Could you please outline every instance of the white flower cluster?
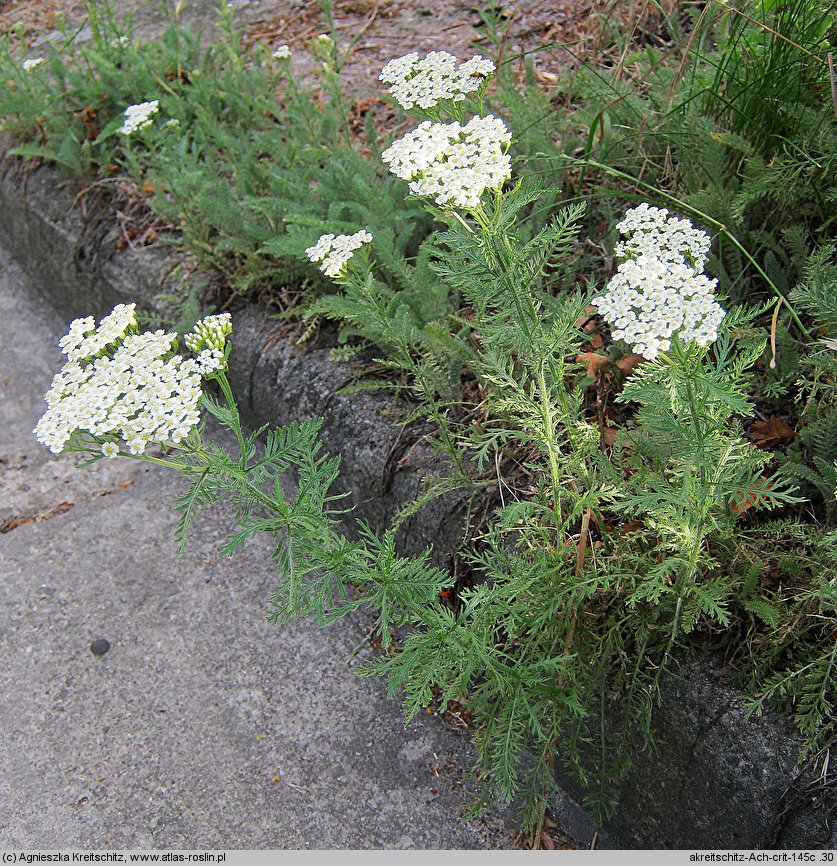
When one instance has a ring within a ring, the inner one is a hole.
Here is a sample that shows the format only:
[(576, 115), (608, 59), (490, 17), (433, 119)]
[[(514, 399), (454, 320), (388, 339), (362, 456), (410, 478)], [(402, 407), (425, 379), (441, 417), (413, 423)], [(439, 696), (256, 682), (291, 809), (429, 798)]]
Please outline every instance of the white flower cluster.
[(414, 194), (427, 196), (443, 207), (476, 208), (485, 189), (498, 189), (511, 174), (511, 163), (506, 151), (512, 136), (503, 121), (491, 115), (475, 117), (462, 127), (458, 122), (447, 124), (424, 121), (414, 130), (393, 143), (382, 155), (382, 159), (397, 176), (409, 181), (409, 188)]
[(122, 126), (120, 127), (119, 132), (125, 135), (131, 135), (136, 131), (144, 128), (148, 126), (152, 123), (152, 116), (159, 111), (159, 105), (158, 100), (154, 100), (129, 106), (125, 111), (125, 119)]
[(22, 67), (24, 71), (28, 73), (35, 69), (41, 65), (45, 62), (44, 58), (39, 57), (37, 58), (33, 58), (27, 59), (22, 62)]
[(230, 313), (222, 313), (208, 316), (197, 322), (192, 331), (184, 339), (186, 347), (193, 352), (198, 352), (204, 348), (224, 349), (227, 336), (232, 332), (232, 319)]
[(627, 212), (623, 221), (617, 224), (617, 228), (627, 239), (616, 244), (615, 255), (621, 258), (634, 258), (643, 254), (667, 261), (678, 262), (686, 261), (697, 270), (703, 270), (711, 241), (706, 233), (693, 227), (689, 220), (670, 217), (667, 209), (654, 207), (644, 203)]
[[(217, 351), (223, 359), (223, 350), (206, 347), (197, 359), (185, 359), (173, 353), (178, 335), (160, 330), (138, 334), (133, 332), (136, 323), (132, 305), (121, 305), (95, 329), (91, 317), (72, 322), (69, 335), (60, 342), (69, 359), (56, 376), (46, 397), (48, 409), (34, 430), (36, 437), (54, 453), (59, 453), (73, 434), (79, 431), (104, 439), (101, 452), (111, 458), (119, 453), (119, 442), (123, 440), (132, 455), (143, 454), (149, 442), (181, 442), (200, 421), (201, 378), (208, 363), (210, 367)], [(94, 356), (87, 353), (90, 348), (110, 346), (117, 339), (122, 341), (110, 352)], [(117, 323), (122, 326), (122, 333), (114, 339)], [(206, 361), (200, 356), (208, 352)]]
[(362, 230), (352, 235), (341, 235), (325, 234), (321, 236), (315, 245), (306, 249), (306, 254), (311, 262), (320, 262), (319, 269), (328, 276), (334, 278), (341, 273), (356, 250), (374, 239), (368, 231)]
[(272, 57), (275, 59), (289, 59), (291, 55), (291, 52), (287, 44), (282, 44), (275, 49), (272, 53)]
[(432, 51), (421, 60), (415, 51), (390, 61), (379, 74), (379, 79), (387, 85), (390, 92), (402, 108), (409, 109), (416, 105), (423, 109), (433, 108), (441, 100), (463, 101), (466, 95), (478, 89), (485, 80), (493, 74), (495, 67), (493, 62), (478, 55), (457, 67), (457, 58), (445, 51)]
[(711, 280), (698, 271), (704, 264), (711, 240), (706, 234), (695, 229), (688, 220), (668, 219), (666, 210), (643, 205), (628, 212), (624, 221), (618, 225), (620, 232), (631, 237), (617, 247), (618, 254), (632, 256), (619, 265), (616, 275), (608, 284), (605, 294), (592, 301), (600, 313), (613, 327), (612, 338), (625, 340), (637, 354), (653, 360), (661, 351), (667, 351), (675, 334), (682, 341), (707, 346), (717, 338), (717, 329), (726, 314), (713, 295), (718, 280)]

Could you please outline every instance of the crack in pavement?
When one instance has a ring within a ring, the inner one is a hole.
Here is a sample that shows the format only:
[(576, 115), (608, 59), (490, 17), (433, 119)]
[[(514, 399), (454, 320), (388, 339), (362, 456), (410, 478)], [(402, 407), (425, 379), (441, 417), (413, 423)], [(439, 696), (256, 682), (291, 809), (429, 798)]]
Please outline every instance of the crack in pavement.
[(0, 520), (0, 534), (4, 534), (12, 531), (20, 526), (31, 523), (39, 523), (54, 517), (65, 513), (74, 507), (75, 503), (64, 501), (32, 514), (8, 517)]

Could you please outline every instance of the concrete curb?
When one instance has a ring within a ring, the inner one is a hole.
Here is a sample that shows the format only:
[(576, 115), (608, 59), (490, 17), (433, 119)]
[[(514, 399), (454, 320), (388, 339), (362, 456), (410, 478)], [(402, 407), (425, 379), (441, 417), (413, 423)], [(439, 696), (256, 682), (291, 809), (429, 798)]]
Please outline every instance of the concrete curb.
[[(735, 691), (721, 686), (705, 664), (687, 664), (664, 684), (664, 700), (657, 715), (658, 753), (634, 755), (634, 770), (623, 785), (619, 809), (599, 841), (622, 848), (836, 848), (837, 830), (828, 823), (837, 802), (835, 787), (811, 787), (808, 796), (800, 795), (805, 785), (795, 761), (801, 739), (787, 720), (775, 715), (745, 722)], [(325, 419), (321, 436), (328, 451), (342, 455), (341, 485), (357, 516), (383, 527), (402, 504), (416, 495), (425, 476), (444, 473), (444, 466), (425, 441), (403, 441), (392, 419), (398, 408), (392, 397), (380, 392), (338, 393), (352, 378), (352, 369), (331, 359), (328, 346), (300, 351), (284, 339), (273, 339), (274, 326), (265, 309), (244, 303), (234, 310), (234, 348), (230, 376), (247, 422), (254, 426), (320, 415)], [(0, 229), (28, 273), (48, 291), (57, 310), (67, 318), (108, 312), (115, 303), (133, 300), (150, 311), (164, 312), (159, 294), (172, 284), (172, 256), (159, 249), (116, 250), (106, 214), (96, 212), (82, 220), (72, 189), (61, 187), (53, 170), (41, 167), (26, 175), (18, 163), (6, 159), (0, 180)], [(448, 494), (406, 521), (398, 533), (402, 550), (415, 553), (433, 542), (435, 562), (444, 566), (456, 548), (463, 524), (464, 498)], [(591, 837), (594, 828), (570, 795), (557, 791), (552, 806), (566, 830), (580, 839)], [(571, 781), (559, 774), (563, 786), (577, 796)]]

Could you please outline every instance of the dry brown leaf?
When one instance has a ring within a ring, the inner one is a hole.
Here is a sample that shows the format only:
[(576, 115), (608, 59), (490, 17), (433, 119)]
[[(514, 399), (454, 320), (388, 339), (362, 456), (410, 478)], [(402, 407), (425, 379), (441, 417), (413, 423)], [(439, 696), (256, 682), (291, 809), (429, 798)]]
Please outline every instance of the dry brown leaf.
[(598, 310), (595, 306), (591, 305), (584, 309), (582, 316), (575, 322), (575, 328), (578, 329), (591, 324), (594, 316), (598, 315)]
[(618, 432), (617, 428), (604, 426), (601, 431), (601, 443), (603, 447), (609, 448), (613, 446)]
[(623, 371), (626, 375), (630, 375), (640, 364), (644, 363), (645, 359), (640, 355), (630, 353), (632, 354), (627, 354), (615, 361), (616, 366)]
[(775, 440), (792, 439), (796, 437), (796, 432), (775, 415), (771, 415), (769, 422), (761, 421), (755, 421), (752, 425), (750, 431), (750, 438), (755, 444), (760, 445), (768, 441)]
[(70, 502), (62, 502), (47, 508), (34, 514), (15, 517), (9, 517), (0, 521), (0, 533), (7, 533), (20, 526), (31, 523), (39, 523), (50, 518), (67, 512), (73, 507), (74, 503)]
[(767, 492), (771, 490), (773, 486), (772, 482), (765, 478), (760, 478), (752, 485), (742, 490), (735, 490), (736, 496), (744, 498), (740, 502), (732, 502), (729, 509), (736, 514), (741, 514), (750, 508), (758, 505), (765, 500)]
[(587, 375), (594, 377), (603, 369), (610, 365), (610, 361), (606, 356), (593, 352), (586, 352), (576, 356), (576, 362), (586, 366)]

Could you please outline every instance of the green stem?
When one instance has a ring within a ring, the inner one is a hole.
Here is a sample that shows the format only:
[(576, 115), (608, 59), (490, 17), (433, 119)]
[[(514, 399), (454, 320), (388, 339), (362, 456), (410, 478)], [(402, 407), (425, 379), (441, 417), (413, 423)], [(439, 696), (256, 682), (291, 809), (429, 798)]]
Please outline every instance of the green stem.
[(685, 383), (687, 400), (689, 407), (697, 445), (698, 461), (698, 467), (700, 475), (701, 484), (705, 486), (706, 478), (706, 471), (703, 458), (704, 442), (704, 434), (694, 388), (692, 382), (690, 372), (684, 364), (683, 371), (686, 375)]
[(96, 46), (102, 48), (103, 44), (99, 22), (99, 11), (95, 0), (85, 0), (84, 6), (87, 13)]
[[(489, 222), (481, 207), (475, 215), (488, 236), (492, 238), (504, 281), (508, 287), (518, 318), (518, 322), (525, 335), (529, 346), (537, 345), (532, 330), (540, 325), (541, 319), (531, 297), (527, 294), (525, 298), (521, 298), (511, 274), (510, 266), (503, 253), (503, 248), (507, 252), (510, 260), (514, 259), (515, 253), (507, 233)], [(537, 368), (537, 382), (539, 394), (540, 410), (544, 428), (544, 436), (550, 467), (551, 480), (553, 491), (553, 503), (556, 514), (562, 521), (559, 496), (560, 486), (560, 473), (554, 436), (554, 421), (544, 369), (547, 359), (539, 357), (533, 359)], [(564, 429), (573, 452), (577, 451), (576, 444), (571, 429), (569, 409), (564, 398), (563, 388), (558, 388), (564, 416)], [(570, 479), (570, 485), (577, 492), (574, 479)], [(502, 241), (502, 248), (497, 241)]]
[(246, 447), (240, 422), (240, 418), (236, 402), (233, 396), (232, 391), (225, 373), (223, 371), (216, 377), (227, 404), (234, 416), (235, 421), (233, 429), (239, 445), (241, 454), (241, 466), (246, 458)]
[[(123, 456), (132, 459), (188, 473), (204, 473), (207, 468), (206, 464), (193, 466), (144, 454), (135, 455), (130, 453), (120, 452), (119, 456)], [(251, 495), (272, 512), (279, 513), (280, 509), (277, 500), (267, 495), (248, 480), (246, 471), (234, 467), (231, 473), (237, 476), (239, 480)], [(213, 473), (210, 467), (210, 473), (219, 474), (223, 477), (229, 477), (229, 473)], [(201, 454), (206, 458), (208, 463), (208, 455)]]
[[(688, 586), (694, 582), (701, 550), (704, 540), (704, 528), (712, 500), (707, 489), (707, 470), (703, 457), (704, 431), (691, 374), (690, 358), (683, 350), (679, 343), (675, 341), (671, 358), (661, 352), (662, 357), (674, 368), (678, 368), (684, 374), (686, 398), (689, 409), (697, 447), (697, 468), (699, 474), (701, 506), (694, 529), (694, 542), (688, 559), (676, 580), (675, 587), (677, 602), (669, 639), (662, 659), (654, 680), (655, 689), (659, 687), (659, 682), (678, 635), (683, 605), (688, 593)], [(686, 472), (691, 472), (691, 466), (686, 466)], [(689, 476), (684, 474), (684, 485)]]
[[(563, 524), (563, 518), (561, 514), (559, 493), (560, 487), (560, 474), (553, 437), (554, 432), (552, 410), (549, 402), (544, 370), (545, 361), (543, 360), (539, 363), (538, 376), (538, 382), (541, 406), (547, 450), (550, 466), (551, 479), (553, 491), (553, 506), (559, 521)], [(567, 423), (565, 418), (565, 427)]]
[(118, 456), (122, 456), (131, 459), (149, 463), (184, 472), (197, 473), (205, 472), (206, 466), (191, 466), (155, 457), (145, 454), (133, 454), (120, 451)]
[[(488, 222), (484, 222), (485, 216), (480, 207), (481, 219), (476, 210), (475, 213), (487, 237), (494, 241), (492, 245), (504, 280), (518, 315), (518, 323), (523, 331), (530, 346), (535, 344), (531, 325), (536, 326), (540, 323), (540, 318), (530, 297), (525, 298), (528, 303), (526, 310), (511, 276), (510, 260), (514, 260), (515, 254), (506, 231), (498, 230)], [(505, 259), (501, 247), (495, 242), (499, 239), (502, 243), (502, 247), (508, 253), (509, 259)]]
[(677, 602), (668, 642), (654, 679), (654, 691), (658, 693), (660, 680), (664, 672), (679, 633), (679, 626), (688, 583), (693, 581), (697, 568), (697, 563), (703, 542), (703, 528), (705, 521), (705, 515), (701, 514), (695, 529), (695, 539), (689, 559), (676, 582)]

